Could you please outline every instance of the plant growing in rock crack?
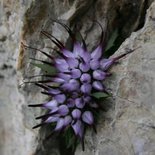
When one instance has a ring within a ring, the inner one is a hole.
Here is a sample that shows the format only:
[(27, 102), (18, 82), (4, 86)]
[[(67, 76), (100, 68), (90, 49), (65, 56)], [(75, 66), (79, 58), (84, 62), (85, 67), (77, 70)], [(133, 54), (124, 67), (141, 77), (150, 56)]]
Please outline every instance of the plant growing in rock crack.
[(65, 133), (68, 139), (67, 139), (69, 147), (73, 145), (77, 144), (77, 140), (81, 142), (84, 151), (84, 136), (87, 128), (93, 128), (96, 133), (96, 124), (97, 118), (95, 117), (98, 112), (102, 109), (99, 100), (101, 98), (105, 98), (109, 96), (108, 90), (104, 84), (104, 82), (110, 75), (108, 69), (113, 65), (121, 58), (134, 51), (131, 50), (117, 57), (113, 58), (104, 58), (103, 54), (105, 50), (104, 34), (102, 26), (98, 23), (102, 30), (101, 37), (100, 41), (94, 50), (91, 52), (88, 51), (84, 40), (78, 41), (75, 34), (68, 26), (58, 21), (55, 21), (66, 29), (70, 36), (72, 40), (72, 50), (68, 50), (59, 40), (52, 35), (45, 31), (41, 31), (41, 33), (51, 40), (59, 49), (57, 58), (39, 49), (34, 48), (23, 44), (24, 47), (33, 49), (47, 56), (51, 61), (49, 62), (41, 60), (35, 60), (41, 62), (41, 64), (33, 64), (41, 69), (46, 70), (46, 74), (41, 76), (49, 77), (47, 80), (33, 81), (27, 83), (34, 83), (45, 90), (41, 93), (48, 95), (51, 99), (46, 102), (41, 104), (28, 105), (31, 107), (39, 107), (47, 109), (47, 113), (43, 115), (36, 118), (37, 119), (41, 119), (41, 123), (33, 127), (33, 129), (41, 126), (45, 124), (53, 124), (53, 129), (52, 134), (56, 132), (59, 133)]

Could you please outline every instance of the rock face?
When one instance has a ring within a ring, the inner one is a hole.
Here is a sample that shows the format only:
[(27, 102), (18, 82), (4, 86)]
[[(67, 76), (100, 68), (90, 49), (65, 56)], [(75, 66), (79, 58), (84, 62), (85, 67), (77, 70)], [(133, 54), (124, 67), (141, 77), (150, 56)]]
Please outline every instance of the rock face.
[[(120, 1), (110, 0), (104, 1), (100, 0), (96, 1), (90, 0), (59, 0), (39, 1), (35, 0), (20, 1), (2, 0), (0, 4), (0, 71), (0, 112), (1, 116), (0, 121), (0, 155), (55, 155), (64, 154), (62, 146), (59, 146), (59, 142), (55, 136), (46, 143), (43, 138), (51, 132), (46, 127), (39, 130), (32, 130), (32, 127), (37, 123), (34, 118), (44, 112), (39, 110), (26, 107), (29, 104), (36, 104), (42, 102), (45, 98), (40, 94), (40, 90), (32, 85), (22, 85), (22, 80), (28, 80), (28, 76), (34, 75), (41, 72), (29, 64), (29, 57), (42, 57), (34, 51), (30, 50), (24, 50), (21, 45), (20, 42), (48, 51), (48, 47), (53, 47), (49, 41), (39, 34), (42, 28), (54, 34), (56, 37), (65, 42), (68, 37), (64, 29), (57, 25), (52, 23), (52, 19), (60, 19), (69, 24), (73, 27), (77, 24), (88, 44), (89, 49), (93, 48), (99, 38), (100, 30), (92, 21), (97, 20), (105, 27), (108, 18), (108, 35), (115, 30), (115, 28), (119, 29), (120, 42), (131, 34), (131, 36), (124, 41), (119, 49), (115, 54), (116, 55), (123, 53), (128, 49), (136, 49), (134, 53), (130, 54), (110, 70), (114, 75), (106, 82), (113, 94), (113, 99), (107, 100), (104, 104), (106, 111), (101, 114), (97, 128), (98, 133), (96, 135), (91, 131), (87, 132), (85, 140), (86, 149), (83, 153), (79, 145), (74, 155), (154, 155), (155, 153), (155, 108), (154, 104), (155, 98), (155, 56), (154, 52), (155, 44), (155, 2), (142, 0), (138, 1), (134, 0), (118, 0)], [(145, 20), (144, 19), (145, 13), (149, 6)], [(70, 154), (68, 151), (66, 154)]]

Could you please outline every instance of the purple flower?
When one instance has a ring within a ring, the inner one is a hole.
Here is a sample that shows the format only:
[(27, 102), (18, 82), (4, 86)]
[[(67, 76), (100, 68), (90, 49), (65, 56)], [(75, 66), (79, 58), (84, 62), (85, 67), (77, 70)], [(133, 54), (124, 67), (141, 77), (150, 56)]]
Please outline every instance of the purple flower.
[(97, 60), (101, 58), (102, 54), (102, 49), (103, 51), (102, 46), (99, 45), (91, 54), (91, 58), (94, 60)]
[(63, 73), (59, 72), (61, 73), (58, 73), (58, 78), (60, 78), (66, 81), (66, 82), (71, 79), (71, 75)]
[(57, 122), (59, 120), (59, 116), (52, 116), (48, 117), (45, 121), (47, 123)]
[(70, 69), (73, 69), (78, 67), (79, 63), (79, 61), (77, 59), (73, 58), (67, 58), (67, 60), (66, 60), (68, 64)]
[(106, 71), (107, 70), (113, 65), (114, 61), (113, 59), (102, 59), (100, 62), (100, 66), (103, 71)]
[(57, 107), (53, 107), (51, 111), (48, 113), (52, 114), (56, 114), (57, 113), (59, 108)]
[(70, 98), (69, 98), (66, 103), (68, 104), (66, 104), (69, 108), (73, 108), (75, 106), (75, 102), (74, 99)]
[(64, 117), (64, 126), (68, 126), (72, 121), (72, 117), (68, 115), (69, 116)]
[(99, 68), (100, 66), (100, 62), (99, 61), (95, 59), (94, 61), (94, 59), (90, 61), (90, 68), (93, 70), (95, 70)]
[(78, 69), (74, 69), (72, 70), (71, 71), (71, 75), (73, 79), (75, 79), (80, 78), (81, 74), (81, 71)]
[(66, 116), (69, 112), (69, 107), (68, 109), (67, 105), (61, 105), (60, 107), (59, 105), (58, 112), (61, 116)]
[(82, 52), (83, 54), (84, 50), (81, 46), (79, 42), (75, 42), (74, 44), (73, 53), (77, 59), (78, 58), (82, 55), (81, 54)]
[(63, 128), (64, 124), (65, 123), (63, 118), (59, 118), (57, 122), (57, 124), (55, 128), (55, 131), (59, 131)]
[(72, 112), (72, 117), (75, 119), (80, 119), (81, 115), (81, 111), (78, 109), (74, 109)]
[(61, 59), (55, 59), (56, 67), (60, 72), (65, 72), (69, 71), (69, 66), (67, 62), (65, 61), (67, 60)]
[(77, 98), (76, 97), (75, 102), (76, 107), (82, 109), (85, 105), (85, 103), (82, 98)]
[(82, 120), (86, 123), (90, 125), (92, 125), (94, 122), (94, 118), (92, 112), (88, 111), (85, 111), (82, 115)]
[(68, 82), (70, 83), (66, 83), (62, 85), (62, 89), (65, 91), (71, 92), (74, 91), (75, 91), (80, 88), (78, 87), (80, 86), (78, 81), (74, 79), (72, 79)]
[(90, 69), (90, 64), (89, 64), (85, 62), (81, 62), (79, 65), (80, 70), (82, 70), (84, 72), (88, 72)]
[(99, 91), (103, 91), (104, 89), (103, 84), (99, 81), (94, 81), (92, 85), (94, 86), (92, 87)]
[[(104, 51), (103, 46), (104, 36), (102, 31), (100, 43), (92, 52), (87, 51), (86, 45), (83, 39), (80, 39), (83, 41), (77, 41), (75, 34), (71, 30), (68, 26), (58, 21), (57, 23), (63, 26), (67, 30), (69, 34), (72, 39), (73, 45), (72, 44), (73, 50), (69, 50), (56, 38), (47, 32), (43, 31), (42, 32), (46, 37), (50, 38), (53, 43), (59, 48), (58, 57), (55, 58), (43, 51), (37, 50), (49, 58), (50, 58), (51, 62), (49, 63), (45, 61), (39, 61), (46, 64), (51, 65), (51, 70), (55, 67), (56, 73), (55, 71), (52, 75), (44, 74), (50, 79), (46, 81), (36, 81), (37, 86), (41, 87), (45, 90), (44, 94), (49, 95), (52, 99), (48, 102), (42, 103), (44, 104), (28, 105), (31, 107), (41, 107), (47, 109), (48, 113), (42, 116), (37, 117), (36, 119), (42, 119), (42, 123), (34, 127), (35, 128), (45, 124), (51, 123), (55, 123), (54, 131), (58, 132), (66, 130), (70, 128), (74, 131), (75, 135), (83, 142), (85, 130), (88, 126), (90, 127), (94, 127), (95, 121), (94, 114), (101, 110), (99, 102), (99, 96), (104, 92), (108, 93), (106, 88), (102, 83), (110, 74), (108, 70), (115, 62), (126, 55), (131, 52), (126, 53), (114, 58), (104, 58), (103, 53)], [(94, 94), (99, 94), (97, 93), (101, 94), (95, 98)]]
[(73, 125), (72, 123), (72, 127), (75, 133), (75, 135), (79, 136), (81, 139), (83, 137), (84, 127), (83, 123), (79, 120), (77, 120)]
[(82, 85), (81, 88), (81, 92), (85, 94), (90, 94), (92, 89), (92, 88), (91, 84), (86, 84), (86, 83)]
[(57, 77), (52, 79), (54, 83), (55, 82), (61, 84), (65, 82), (65, 79)]
[(63, 94), (59, 94), (55, 96), (54, 95), (54, 99), (59, 103), (64, 103), (65, 99), (66, 101), (66, 96)]
[(96, 80), (104, 80), (106, 77), (107, 75), (108, 74), (101, 70), (95, 70), (93, 73), (93, 78)]
[(81, 61), (81, 59), (85, 62), (89, 62), (91, 58), (91, 56), (90, 52), (88, 52), (83, 48), (82, 47), (80, 44), (81, 43), (76, 42), (74, 45), (73, 53), (75, 54), (75, 57), (79, 58)]
[(48, 91), (48, 93), (52, 95), (56, 95), (60, 93), (61, 93), (61, 91), (57, 89), (50, 88)]
[(52, 100), (48, 102), (43, 104), (43, 108), (44, 107), (48, 109), (52, 109), (58, 106), (58, 102), (56, 100)]
[(75, 60), (75, 54), (72, 54), (74, 53), (66, 49), (63, 49), (63, 55), (68, 58), (74, 58)]
[(80, 79), (81, 82), (84, 83), (90, 83), (91, 82), (91, 78), (90, 74), (86, 73), (82, 74), (82, 75)]

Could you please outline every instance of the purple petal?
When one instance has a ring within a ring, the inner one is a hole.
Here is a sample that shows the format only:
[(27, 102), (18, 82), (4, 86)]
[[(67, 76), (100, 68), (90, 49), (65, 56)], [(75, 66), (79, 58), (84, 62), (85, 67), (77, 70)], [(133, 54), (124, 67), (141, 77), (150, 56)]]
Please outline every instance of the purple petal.
[(80, 57), (86, 62), (90, 62), (91, 56), (90, 52), (84, 51), (80, 54)]
[(81, 139), (83, 136), (84, 130), (84, 126), (82, 122), (79, 120), (77, 120), (75, 124), (72, 124), (72, 127), (75, 133), (75, 135), (79, 136)]
[(82, 115), (82, 120), (86, 123), (90, 125), (92, 125), (94, 122), (93, 114), (89, 111), (85, 111)]
[(79, 109), (75, 109), (72, 111), (72, 115), (74, 119), (79, 119), (81, 116), (81, 111)]
[(79, 66), (80, 69), (84, 72), (88, 72), (90, 68), (90, 64), (88, 63), (81, 62)]
[(70, 98), (67, 100), (67, 105), (69, 108), (73, 108), (75, 106), (75, 102), (74, 99)]
[(76, 42), (77, 43), (74, 43), (73, 51), (74, 55), (78, 58), (81, 54), (82, 52), (83, 54), (84, 50), (81, 46), (80, 43)]
[(95, 87), (95, 89), (100, 91), (104, 90), (103, 84), (102, 83), (98, 81), (94, 81), (92, 85), (94, 89)]
[(88, 52), (83, 48), (81, 47), (80, 43), (76, 42), (74, 45), (73, 51), (77, 58), (81, 57), (85, 62), (89, 62), (91, 58), (91, 56), (90, 52)]
[(106, 77), (107, 75), (108, 74), (100, 70), (95, 70), (93, 73), (93, 78), (97, 80), (104, 80)]
[(46, 123), (57, 122), (59, 119), (58, 115), (57, 117), (50, 116), (52, 117), (48, 117), (45, 121)]
[(76, 98), (75, 100), (75, 104), (77, 108), (83, 108), (85, 106), (85, 102), (81, 99), (83, 98)]
[(90, 61), (90, 68), (93, 70), (95, 70), (99, 68), (100, 64), (99, 60), (94, 60), (94, 59)]
[(79, 82), (77, 80), (73, 79), (72, 79), (68, 82), (73, 85), (75, 86), (73, 87), (76, 87), (76, 90), (78, 86), (79, 88)]
[(90, 93), (92, 89), (92, 88), (91, 84), (83, 84), (81, 87), (81, 92), (83, 92), (85, 94), (90, 94)]
[(105, 71), (111, 67), (113, 65), (114, 61), (113, 59), (102, 59), (100, 62), (100, 66), (103, 71)]
[(50, 114), (53, 114), (58, 112), (58, 107), (53, 107), (53, 108), (50, 112)]
[(55, 59), (55, 60), (56, 67), (59, 71), (64, 72), (70, 71), (68, 69), (69, 67), (67, 62), (65, 61), (67, 60), (61, 59)]
[(58, 112), (59, 114), (63, 116), (66, 116), (69, 112), (69, 110), (67, 106), (65, 105), (61, 105), (60, 107), (59, 105)]
[(71, 76), (71, 75), (63, 73), (59, 73), (58, 76), (60, 78), (64, 79), (66, 81), (70, 80)]
[(57, 95), (57, 94), (61, 93), (61, 91), (57, 89), (50, 88), (48, 92), (49, 93), (53, 95)]
[(65, 82), (65, 80), (61, 78), (57, 77), (55, 78), (53, 78), (52, 81), (57, 83), (61, 83), (60, 84)]
[(72, 120), (71, 116), (67, 116), (65, 117), (64, 118), (64, 126), (68, 126), (72, 121)]
[(81, 82), (84, 83), (90, 83), (91, 81), (91, 76), (89, 74), (85, 73), (83, 74), (82, 75), (80, 79)]
[(58, 106), (58, 102), (56, 100), (52, 100), (48, 102), (44, 104), (43, 103), (43, 107), (51, 109), (53, 109), (53, 108)]
[(66, 96), (64, 94), (60, 94), (55, 96), (54, 95), (54, 99), (59, 103), (64, 103), (65, 99), (66, 101)]
[(64, 124), (64, 120), (65, 119), (61, 118), (57, 121), (57, 124), (55, 128), (55, 131), (59, 131), (63, 128)]
[(69, 66), (69, 68), (73, 69), (78, 67), (79, 63), (79, 61), (77, 59), (73, 58), (69, 58), (66, 60)]
[(67, 57), (68, 58), (74, 58), (75, 56), (73, 53), (66, 49), (63, 49), (63, 55)]
[(91, 54), (91, 58), (93, 59), (97, 59), (101, 58), (102, 54), (102, 47), (99, 45)]
[(72, 79), (68, 82), (70, 83), (66, 83), (62, 85), (62, 88), (66, 91), (74, 91), (79, 89), (79, 82), (77, 80), (73, 79)]
[(71, 72), (71, 74), (72, 78), (76, 79), (80, 77), (81, 75), (81, 71), (78, 69), (73, 69)]

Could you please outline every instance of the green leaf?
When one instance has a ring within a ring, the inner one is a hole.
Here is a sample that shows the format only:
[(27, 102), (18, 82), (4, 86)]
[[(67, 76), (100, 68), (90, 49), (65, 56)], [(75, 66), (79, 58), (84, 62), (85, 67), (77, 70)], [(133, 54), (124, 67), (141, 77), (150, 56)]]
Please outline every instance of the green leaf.
[(82, 38), (83, 40), (81, 33), (78, 31), (76, 31), (75, 36), (76, 40), (81, 43), (82, 43)]
[(75, 144), (75, 142), (76, 140), (74, 135), (70, 136), (70, 137), (67, 142), (67, 148), (70, 148), (74, 146)]
[(65, 145), (68, 150), (70, 147), (70, 149), (74, 149), (74, 148), (76, 144), (76, 138), (71, 128), (69, 126), (69, 128), (65, 130), (63, 134), (65, 142)]
[(36, 67), (40, 68), (40, 69), (50, 75), (54, 75), (56, 73), (56, 69), (52, 66), (47, 64), (42, 64), (34, 63), (30, 63), (32, 64)]
[(90, 95), (92, 95), (92, 96), (98, 99), (102, 98), (106, 98), (110, 96), (110, 95), (107, 94), (103, 92), (96, 92)]
[(118, 29), (116, 29), (112, 34), (107, 44), (105, 51), (106, 51), (113, 47), (114, 45), (114, 43), (116, 39), (118, 36)]

